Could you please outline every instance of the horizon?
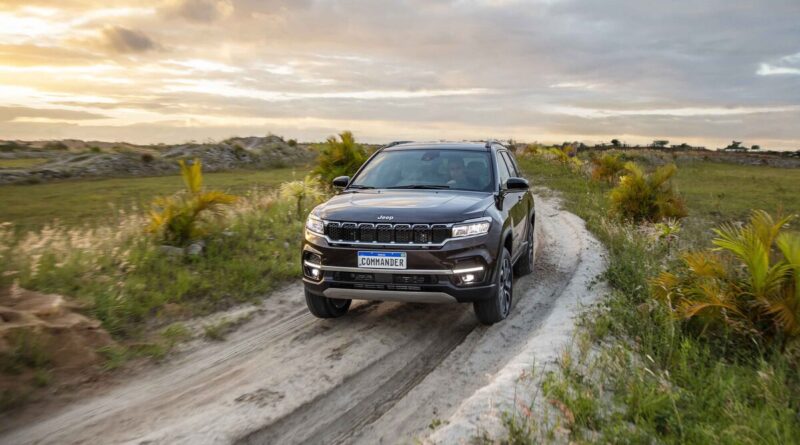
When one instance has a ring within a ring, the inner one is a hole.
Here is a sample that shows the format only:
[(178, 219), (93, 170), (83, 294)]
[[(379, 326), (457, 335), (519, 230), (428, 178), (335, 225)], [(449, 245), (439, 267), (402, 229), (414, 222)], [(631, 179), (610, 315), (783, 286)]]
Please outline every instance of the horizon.
[(731, 3), (723, 0), (646, 5), (632, 0), (605, 2), (562, 0), (521, 1), (501, 0), (408, 1), (404, 3), (218, 0), (159, 0), (150, 2), (78, 0), (56, 2), (11, 0), (0, 6), (0, 93), (0, 140), (120, 140), (135, 144), (169, 144), (272, 133), (303, 141), (321, 141), (344, 130), (352, 130), (360, 142), (371, 143), (411, 139), (480, 139), (489, 137), (544, 142), (580, 141), (592, 145), (616, 139), (641, 146), (661, 139), (714, 149), (726, 147), (733, 139), (768, 150), (799, 150), (800, 139), (800, 3), (787, 0)]

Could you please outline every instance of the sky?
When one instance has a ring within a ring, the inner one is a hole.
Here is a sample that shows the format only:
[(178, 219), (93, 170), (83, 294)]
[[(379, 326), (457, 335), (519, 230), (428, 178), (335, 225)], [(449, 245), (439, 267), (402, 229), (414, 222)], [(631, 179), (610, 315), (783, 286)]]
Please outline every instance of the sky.
[(218, 140), (233, 136), (276, 134), (311, 142), (349, 129), (362, 141), (510, 138), (527, 141), (554, 142), (568, 141), (645, 143), (658, 138), (716, 148), (735, 140), (774, 149), (800, 149), (800, 0), (699, 0), (685, 1), (599, 0), (417, 0), (395, 1), (357, 0), (58, 0), (0, 0), (0, 139), (56, 139), (69, 138), (146, 143)]

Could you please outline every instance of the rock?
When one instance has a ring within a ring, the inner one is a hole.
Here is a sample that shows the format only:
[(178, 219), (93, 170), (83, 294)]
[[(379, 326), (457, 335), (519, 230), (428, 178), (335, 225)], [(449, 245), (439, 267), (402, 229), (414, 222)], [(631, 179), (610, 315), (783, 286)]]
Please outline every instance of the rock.
[(185, 253), (183, 248), (167, 245), (159, 245), (159, 249), (161, 252), (174, 257), (182, 257)]
[(205, 247), (205, 241), (201, 240), (193, 243), (186, 247), (185, 251), (187, 255), (192, 256), (197, 256), (201, 255), (204, 251)]
[[(34, 347), (47, 362), (49, 368), (54, 369), (81, 370), (88, 366), (99, 363), (102, 359), (97, 349), (115, 344), (110, 336), (101, 326), (100, 322), (75, 312), (75, 305), (69, 304), (63, 296), (56, 294), (45, 294), (24, 289), (16, 286), (0, 290), (0, 355), (13, 354), (15, 350), (23, 349), (22, 353), (30, 353), (29, 348)], [(0, 378), (0, 391), (7, 385), (16, 383)]]

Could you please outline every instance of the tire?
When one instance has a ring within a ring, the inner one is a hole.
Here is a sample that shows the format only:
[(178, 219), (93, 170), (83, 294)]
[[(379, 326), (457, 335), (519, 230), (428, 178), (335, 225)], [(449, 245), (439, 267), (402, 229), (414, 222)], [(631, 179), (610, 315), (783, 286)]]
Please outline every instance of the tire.
[(513, 268), (511, 262), (511, 255), (507, 249), (503, 247), (501, 256), (498, 266), (499, 268), (496, 280), (496, 290), (493, 296), (489, 299), (476, 301), (473, 304), (476, 316), (480, 323), (487, 325), (491, 325), (500, 321), (506, 318), (510, 312), (513, 294)]
[(305, 298), (309, 311), (315, 316), (319, 318), (337, 318), (346, 314), (351, 304), (351, 300), (329, 298), (312, 294), (305, 290)]
[(530, 274), (532, 272), (534, 263), (534, 225), (532, 224), (528, 227), (528, 232), (526, 236), (527, 244), (527, 251), (525, 254), (521, 255), (514, 267), (514, 271), (517, 276), (522, 276)]

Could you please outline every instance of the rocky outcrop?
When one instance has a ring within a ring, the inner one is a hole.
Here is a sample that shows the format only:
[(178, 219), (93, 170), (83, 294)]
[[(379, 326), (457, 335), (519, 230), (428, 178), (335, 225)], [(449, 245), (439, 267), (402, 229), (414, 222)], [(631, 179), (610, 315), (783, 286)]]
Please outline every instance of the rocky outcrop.
[(101, 327), (99, 322), (76, 312), (77, 307), (71, 304), (61, 295), (40, 293), (13, 286), (0, 290), (0, 391), (3, 395), (24, 392), (34, 386), (42, 386), (41, 375), (80, 373), (103, 360), (97, 350), (114, 344), (109, 334)]
[[(291, 146), (280, 137), (273, 135), (265, 137), (232, 138), (219, 143), (196, 144), (192, 143), (168, 146), (135, 146), (128, 144), (102, 148), (95, 144), (88, 150), (76, 152), (73, 141), (69, 149), (58, 151), (48, 150), (43, 152), (51, 159), (43, 164), (27, 169), (0, 169), (0, 184), (16, 184), (35, 183), (72, 178), (172, 175), (179, 171), (177, 160), (200, 158), (203, 162), (204, 171), (210, 172), (246, 168), (273, 168), (306, 164), (314, 158), (314, 151), (303, 145)], [(31, 157), (35, 152), (27, 145), (27, 150), (16, 153), (21, 157)], [(9, 151), (3, 157), (9, 157)]]

